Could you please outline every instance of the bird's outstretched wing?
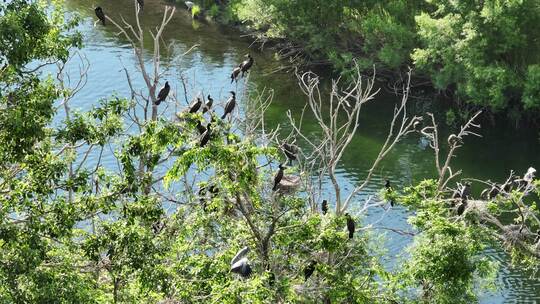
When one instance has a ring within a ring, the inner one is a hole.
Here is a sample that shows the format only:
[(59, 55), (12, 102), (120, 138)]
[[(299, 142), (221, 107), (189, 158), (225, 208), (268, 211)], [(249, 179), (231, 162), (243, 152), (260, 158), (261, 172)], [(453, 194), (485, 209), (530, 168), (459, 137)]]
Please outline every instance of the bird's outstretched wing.
[(235, 255), (231, 261), (231, 265), (233, 265), (239, 261), (241, 259), (249, 252), (249, 248), (247, 246), (238, 251), (236, 255)]

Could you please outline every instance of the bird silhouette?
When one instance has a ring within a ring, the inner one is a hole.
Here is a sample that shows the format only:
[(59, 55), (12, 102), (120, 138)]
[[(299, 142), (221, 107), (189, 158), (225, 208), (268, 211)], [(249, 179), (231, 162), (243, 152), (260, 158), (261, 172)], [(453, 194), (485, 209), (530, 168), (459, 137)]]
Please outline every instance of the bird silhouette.
[(316, 267), (317, 262), (313, 260), (311, 260), (309, 264), (305, 267), (303, 271), (304, 273), (304, 281), (306, 281), (311, 277), (315, 270), (315, 265)]
[(234, 68), (232, 72), (230, 77), (231, 79), (231, 83), (233, 83), (237, 79), (239, 75), (242, 70), (242, 64), (240, 64), (240, 65)]
[(189, 106), (189, 113), (195, 113), (200, 109), (202, 104), (202, 101), (198, 96), (195, 101)]
[(350, 215), (350, 214), (347, 213), (345, 214), (347, 222), (347, 227), (349, 234), (349, 239), (351, 239), (354, 237), (355, 229), (355, 222)]
[(139, 4), (139, 9), (142, 10), (144, 6), (144, 0), (137, 0), (138, 6)]
[(226, 104), (224, 113), (221, 118), (222, 119), (223, 119), (234, 110), (236, 103), (236, 95), (234, 91), (230, 91), (231, 95), (227, 101)]
[(246, 256), (249, 251), (249, 247), (245, 247), (241, 249), (240, 249), (235, 256), (231, 261), (231, 272), (240, 274), (242, 277), (246, 278), (250, 276), (252, 272), (251, 266), (250, 266), (248, 258)]
[[(388, 195), (389, 194), (393, 192), (393, 187), (392, 189), (391, 183), (389, 179), (386, 179), (385, 183), (385, 187), (387, 191)], [(391, 206), (394, 207), (395, 203), (395, 202), (393, 198), (391, 198), (390, 201)]]
[(203, 114), (210, 110), (213, 104), (213, 99), (209, 94), (207, 97), (208, 101), (205, 105), (203, 109)]
[(469, 199), (471, 195), (471, 184), (470, 182), (466, 182), (464, 186), (462, 187), (460, 197), (463, 199)]
[(458, 216), (464, 215), (463, 214), (467, 206), (467, 200), (463, 198), (462, 197), (462, 202), (458, 208), (457, 211)]
[(197, 121), (197, 123), (196, 127), (199, 132), (200, 136), (201, 135), (206, 132), (207, 128), (203, 126), (201, 122), (199, 121)]
[(289, 144), (285, 142), (282, 145), (282, 149), (289, 161), (289, 165), (292, 165), (292, 161), (296, 160), (297, 158), (297, 153), (299, 152), (299, 148), (295, 145), (293, 144)]
[(170, 86), (168, 82), (167, 80), (164, 86), (159, 92), (157, 98), (157, 99), (155, 102), (156, 105), (158, 105), (167, 98), (168, 95), (170, 91)]
[(105, 16), (104, 12), (102, 8), (98, 6), (98, 7), (95, 8), (95, 13), (99, 20), (102, 22), (103, 26), (107, 25), (106, 24), (105, 20)]
[(284, 175), (284, 171), (285, 167), (281, 164), (279, 164), (279, 169), (274, 178), (274, 185), (272, 189), (274, 191), (276, 191), (277, 190), (280, 183)]
[(249, 70), (252, 66), (254, 62), (254, 61), (253, 57), (249, 54), (247, 54), (244, 56), (248, 58), (240, 64), (241, 71), (242, 73), (242, 77), (244, 77), (244, 74), (249, 71)]
[(324, 200), (323, 199), (321, 208), (323, 215), (326, 215), (328, 211), (328, 204), (327, 200)]
[(481, 194), (481, 198), (485, 200), (491, 199), (496, 197), (499, 193), (500, 192), (499, 188), (497, 184), (494, 184), (491, 188), (487, 188), (482, 191)]
[(211, 124), (209, 123), (206, 128), (206, 130), (202, 135), (200, 143), (200, 147), (204, 147), (209, 142), (211, 135)]

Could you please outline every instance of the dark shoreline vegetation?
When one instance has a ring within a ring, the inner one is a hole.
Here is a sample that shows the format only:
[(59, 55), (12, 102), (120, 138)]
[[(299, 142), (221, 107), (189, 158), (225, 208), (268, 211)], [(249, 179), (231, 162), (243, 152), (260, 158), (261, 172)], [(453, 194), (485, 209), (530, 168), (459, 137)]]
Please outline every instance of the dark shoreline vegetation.
[[(295, 75), (306, 102), (306, 111), (316, 123), (308, 129), (297, 113), (280, 115), (292, 129), (269, 129), (264, 117), (273, 100), (271, 90), (258, 91), (248, 86), (258, 64), (247, 53), (229, 79), (224, 77), (222, 88), (235, 88), (222, 100), (210, 95), (188, 97), (186, 86), (198, 81), (169, 73), (174, 57), (162, 61), (161, 53), (169, 50), (162, 34), (175, 16), (175, 8), (159, 3), (158, 27), (145, 25), (139, 17), (149, 13), (149, 3), (139, 0), (125, 1), (132, 9), (131, 24), (109, 11), (107, 6), (86, 8), (95, 13), (93, 31), (111, 28), (126, 40), (123, 46), (133, 51), (135, 70), (125, 70), (124, 83), (131, 93), (127, 97), (104, 91), (106, 98), (92, 101), (78, 95), (87, 82), (101, 82), (100, 75), (88, 73), (89, 62), (78, 52), (84, 40), (77, 30), (78, 16), (66, 13), (62, 1), (42, 2), (15, 0), (0, 4), (0, 303), (429, 303), (476, 303), (482, 291), (492, 289), (500, 262), (484, 252), (492, 248), (507, 253), (511, 265), (537, 278), (540, 255), (540, 214), (535, 203), (540, 193), (540, 181), (533, 166), (496, 182), (465, 177), (454, 160), (464, 145), (478, 137), (480, 111), (475, 111), (449, 136), (441, 134), (437, 117), (429, 113), (411, 114), (408, 109), (411, 74), (406, 74), (384, 133), (387, 137), (379, 147), (361, 147), (379, 150), (352, 186), (336, 178), (345, 153), (362, 126), (360, 114), (377, 95), (374, 78), (360, 77), (366, 63), (347, 64), (348, 77), (325, 90), (315, 72)], [(386, 177), (379, 183), (373, 178), (398, 144), (410, 137), (424, 139), (427, 149), (433, 149), (433, 176), (403, 187)], [(367, 220), (370, 212), (393, 217), (399, 209), (406, 211), (409, 227), (383, 227)], [(394, 258), (385, 253), (381, 230), (411, 238)], [(93, 106), (84, 111), (74, 106), (79, 99)], [(76, 71), (65, 68), (72, 59), (81, 65)], [(114, 165), (103, 163), (104, 153), (114, 158)], [(375, 184), (378, 193), (368, 192), (368, 186)], [(396, 267), (385, 267), (390, 258)], [(135, 77), (144, 79), (137, 87)]]
[(275, 44), (280, 57), (290, 61), (292, 65), (306, 66), (310, 68), (321, 65), (330, 67), (339, 74), (348, 75), (355, 69), (351, 59), (357, 58), (362, 69), (370, 72), (375, 65), (379, 75), (392, 84), (403, 77), (409, 66), (414, 68), (413, 85), (427, 85), (453, 102), (448, 114), (450, 123), (457, 119), (460, 124), (470, 118), (471, 114), (481, 109), (491, 124), (500, 119), (510, 121), (513, 126), (538, 126), (540, 102), (540, 41), (537, 34), (540, 30), (540, 3), (534, 0), (518, 1), (419, 1), (393, 0), (381, 1), (331, 0), (327, 1), (247, 0), (214, 1), (210, 0), (194, 0), (201, 13), (229, 24), (240, 25), (262, 43)]

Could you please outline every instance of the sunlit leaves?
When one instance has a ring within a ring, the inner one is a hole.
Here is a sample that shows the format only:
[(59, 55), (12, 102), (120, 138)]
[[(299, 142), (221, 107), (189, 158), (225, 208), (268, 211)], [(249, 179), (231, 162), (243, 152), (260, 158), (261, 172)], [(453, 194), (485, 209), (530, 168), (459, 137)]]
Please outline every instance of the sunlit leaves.
[[(479, 4), (469, 1), (452, 2), (444, 1), (431, 1), (437, 8), (436, 14), (423, 13), (416, 17), (421, 45), (411, 54), (416, 66), (429, 75), (437, 88), (445, 89), (454, 86), (461, 97), (474, 104), (489, 107), (495, 112), (518, 105), (518, 109), (535, 107), (531, 97), (536, 95), (533, 80), (535, 76), (534, 67), (540, 58), (529, 51), (539, 47), (536, 37), (539, 24), (531, 22), (540, 16), (540, 9), (535, 1), (484, 1)], [(514, 109), (513, 118), (518, 119), (518, 112)]]

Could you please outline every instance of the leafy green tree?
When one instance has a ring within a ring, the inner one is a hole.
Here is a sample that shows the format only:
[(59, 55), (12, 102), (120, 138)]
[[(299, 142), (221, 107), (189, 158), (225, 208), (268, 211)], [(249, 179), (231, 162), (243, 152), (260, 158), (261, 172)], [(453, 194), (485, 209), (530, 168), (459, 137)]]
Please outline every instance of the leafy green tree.
[(436, 8), (433, 13), (424, 12), (416, 17), (421, 44), (412, 52), (412, 58), (416, 66), (430, 76), (436, 88), (456, 90), (458, 96), (476, 105), (498, 111), (515, 107), (522, 108), (534, 108), (539, 100), (536, 94), (538, 83), (532, 84), (536, 75), (535, 67), (540, 59), (535, 51), (539, 46), (537, 37), (540, 8), (536, 1), (431, 1)]
[[(65, 88), (63, 67), (72, 47), (80, 46), (80, 35), (72, 33), (74, 22), (64, 20), (61, 7), (18, 1), (1, 5), (0, 23), (14, 27), (35, 24), (38, 28), (24, 27), (9, 44), (10, 32), (2, 32), (2, 51), (0, 143), (0, 302), (13, 303), (153, 303), (161, 301), (179, 301), (189, 303), (347, 303), (470, 302), (475, 300), (474, 283), (493, 274), (493, 263), (481, 255), (488, 243), (498, 244), (528, 267), (534, 267), (539, 257), (534, 232), (539, 227), (537, 210), (523, 201), (529, 194), (539, 192), (540, 182), (526, 176), (497, 186), (499, 194), (485, 200), (471, 201), (463, 216), (456, 216), (449, 197), (449, 181), (455, 177), (448, 164), (473, 122), (448, 140), (450, 153), (444, 166), (440, 167), (436, 125), (425, 127), (421, 132), (431, 139), (436, 155), (439, 178), (401, 191), (388, 187), (382, 194), (417, 213), (409, 219), (416, 230), (409, 250), (410, 258), (392, 272), (381, 266), (381, 248), (362, 216), (370, 209), (386, 205), (385, 200), (365, 201), (356, 217), (356, 230), (348, 231), (346, 211), (353, 214), (353, 207), (380, 162), (404, 136), (416, 132), (421, 119), (407, 116), (407, 92), (396, 108), (388, 137), (365, 180), (350, 191), (341, 188), (334, 171), (356, 131), (362, 105), (375, 97), (373, 79), (363, 83), (358, 65), (354, 65), (356, 79), (344, 94), (336, 81), (329, 97), (334, 103), (329, 115), (323, 107), (318, 78), (312, 72), (299, 76), (299, 81), (324, 136), (319, 142), (302, 135), (301, 124), (291, 120), (296, 136), (304, 139), (313, 150), (311, 156), (301, 152), (276, 191), (272, 190), (277, 163), (283, 163), (281, 135), (261, 129), (271, 98), (264, 94), (245, 93), (242, 102), (246, 116), (222, 119), (212, 110), (204, 114), (185, 111), (159, 117), (156, 97), (166, 63), (160, 62), (158, 49), (147, 50), (142, 47), (143, 28), (128, 32), (108, 15), (108, 20), (122, 32), (134, 51), (146, 89), (132, 88), (131, 100), (114, 96), (98, 101), (90, 111), (80, 112), (69, 105), (79, 88)], [(251, 249), (247, 256), (253, 272), (247, 279), (231, 272), (231, 259), (245, 246)], [(336, 206), (321, 213), (315, 185), (330, 179)], [(162, 23), (152, 37), (154, 47), (160, 46), (162, 31), (174, 15), (174, 8), (166, 7)], [(57, 82), (40, 74), (41, 64), (58, 63)], [(324, 17), (328, 25), (344, 22), (343, 16), (352, 13), (346, 9)], [(110, 150), (118, 166), (105, 166), (101, 157)], [(201, 127), (211, 125), (209, 142), (201, 143)], [(25, 51), (13, 49), (16, 39), (27, 39)], [(501, 224), (502, 213), (514, 215), (512, 225)], [(52, 127), (51, 120), (63, 108), (63, 121)], [(147, 69), (144, 59), (148, 54), (154, 69)], [(282, 3), (280, 9), (292, 9), (295, 4)], [(172, 95), (165, 102), (180, 104)], [(320, 4), (334, 9), (337, 3)], [(304, 10), (315, 15), (313, 6)], [(94, 155), (97, 162), (87, 162)]]

